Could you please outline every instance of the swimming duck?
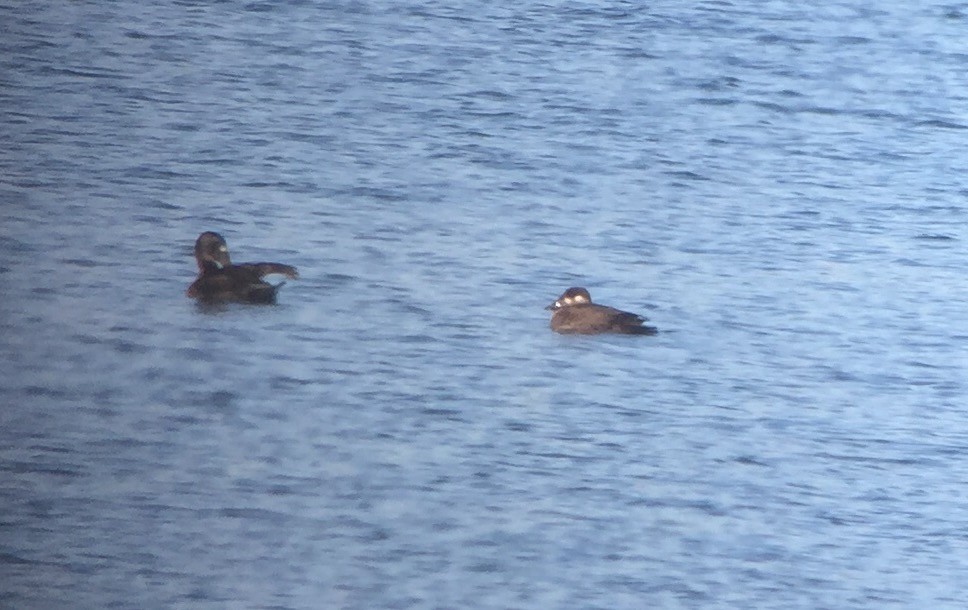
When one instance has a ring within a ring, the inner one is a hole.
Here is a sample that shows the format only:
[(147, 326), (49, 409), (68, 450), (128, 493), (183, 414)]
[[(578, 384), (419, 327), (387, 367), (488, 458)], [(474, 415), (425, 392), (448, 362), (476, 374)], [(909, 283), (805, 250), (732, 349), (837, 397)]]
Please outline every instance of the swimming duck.
[(225, 239), (218, 233), (207, 231), (201, 234), (196, 241), (194, 252), (199, 271), (198, 278), (187, 288), (186, 295), (206, 303), (234, 302), (270, 304), (275, 302), (276, 292), (282, 284), (274, 285), (265, 281), (262, 277), (272, 274), (281, 274), (293, 279), (299, 278), (295, 267), (278, 263), (252, 263), (232, 264)]
[(589, 334), (612, 333), (642, 335), (654, 335), (658, 332), (656, 328), (642, 324), (648, 319), (636, 314), (593, 303), (587, 289), (580, 287), (573, 287), (568, 289), (553, 303), (545, 308), (553, 312), (549, 326), (553, 331), (563, 334)]

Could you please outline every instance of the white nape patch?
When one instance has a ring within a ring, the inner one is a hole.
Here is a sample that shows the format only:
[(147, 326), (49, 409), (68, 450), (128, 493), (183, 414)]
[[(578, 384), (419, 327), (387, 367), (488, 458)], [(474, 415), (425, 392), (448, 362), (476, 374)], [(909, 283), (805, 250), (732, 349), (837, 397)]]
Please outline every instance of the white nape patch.
[(222, 252), (227, 252), (227, 246), (224, 245), (220, 245), (219, 247), (219, 251)]
[(574, 303), (587, 303), (588, 299), (583, 295), (577, 295), (572, 299)]

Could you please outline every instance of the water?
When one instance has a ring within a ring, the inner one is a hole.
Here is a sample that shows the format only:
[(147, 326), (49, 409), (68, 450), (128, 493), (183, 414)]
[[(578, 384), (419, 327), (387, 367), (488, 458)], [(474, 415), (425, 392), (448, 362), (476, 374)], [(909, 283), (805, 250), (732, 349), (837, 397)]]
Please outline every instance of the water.
[[(770, 3), (490, 3), (477, 7), (421, 2), (398, 7), (354, 2), (163, 4), (121, 2), (7, 4), (0, 75), (0, 326), (0, 606), (14, 608), (857, 608), (964, 607), (968, 601), (966, 359), (964, 318), (966, 71), (963, 39), (968, 13), (960, 4)], [(278, 306), (200, 310), (182, 294), (195, 275), (190, 247), (203, 229), (224, 233), (237, 261), (271, 260), (297, 265), (303, 277), (284, 286)], [(548, 331), (545, 305), (570, 285), (586, 285), (598, 301), (647, 314), (662, 331), (657, 337), (560, 337)]]

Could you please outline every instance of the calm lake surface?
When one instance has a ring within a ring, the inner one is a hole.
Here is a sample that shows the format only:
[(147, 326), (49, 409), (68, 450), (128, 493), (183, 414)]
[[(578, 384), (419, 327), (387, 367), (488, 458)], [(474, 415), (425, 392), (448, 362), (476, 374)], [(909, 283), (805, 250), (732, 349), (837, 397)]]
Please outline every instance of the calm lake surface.
[[(965, 608), (968, 602), (968, 325), (965, 312), (968, 203), (968, 7), (960, 3), (779, 2), (491, 2), (482, 4), (334, 2), (7, 2), (0, 12), (0, 408), (0, 608), (522, 608)], [(204, 229), (223, 233), (236, 260), (295, 264), (303, 276), (282, 288), (278, 306), (201, 309), (183, 295), (195, 274), (191, 245)], [(662, 330), (657, 337), (562, 337), (550, 332), (545, 304), (576, 284), (604, 303), (645, 314)]]

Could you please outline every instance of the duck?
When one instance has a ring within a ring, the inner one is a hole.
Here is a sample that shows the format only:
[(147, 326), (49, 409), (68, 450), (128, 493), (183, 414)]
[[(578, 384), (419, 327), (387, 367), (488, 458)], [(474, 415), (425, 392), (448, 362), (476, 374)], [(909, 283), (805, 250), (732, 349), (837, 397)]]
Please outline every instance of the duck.
[(276, 293), (284, 283), (273, 285), (262, 279), (269, 274), (280, 274), (292, 279), (298, 279), (298, 272), (295, 267), (279, 263), (252, 263), (232, 264), (226, 241), (220, 234), (213, 231), (205, 231), (199, 235), (195, 243), (194, 252), (199, 271), (198, 276), (185, 292), (187, 296), (205, 303), (218, 303), (233, 302), (259, 304), (272, 304), (276, 302)]
[(659, 331), (655, 327), (643, 325), (648, 319), (637, 314), (593, 303), (589, 291), (582, 287), (571, 287), (566, 290), (551, 304), (544, 309), (553, 311), (550, 323), (551, 330), (561, 334), (595, 334), (612, 333), (634, 335), (655, 335)]

